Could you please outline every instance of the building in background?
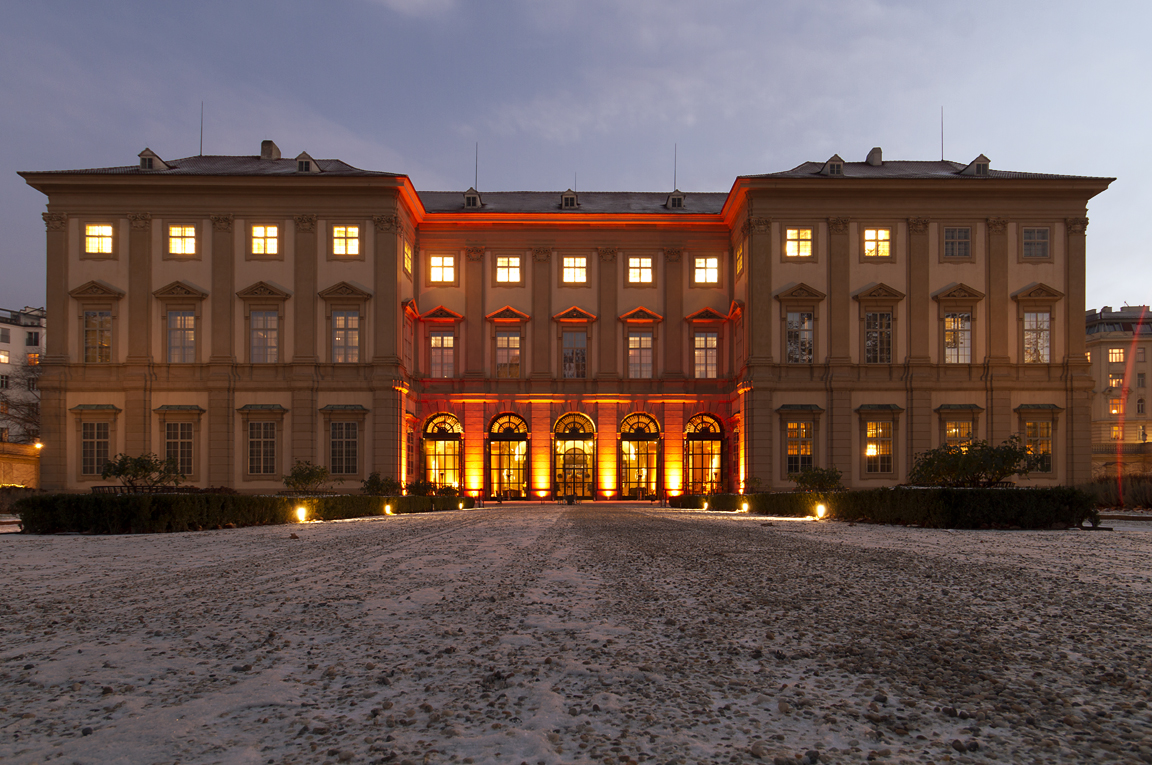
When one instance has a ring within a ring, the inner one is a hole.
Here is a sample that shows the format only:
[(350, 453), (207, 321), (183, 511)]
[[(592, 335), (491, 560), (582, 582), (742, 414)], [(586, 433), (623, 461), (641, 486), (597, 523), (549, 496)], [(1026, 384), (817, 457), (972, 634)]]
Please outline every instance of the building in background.
[(0, 442), (32, 444), (40, 437), (40, 397), (38, 383), (40, 369), (39, 364), (46, 342), (46, 324), (45, 309), (25, 306), (21, 311), (0, 309)]
[(1152, 426), (1149, 405), (1152, 401), (1148, 386), (1148, 359), (1152, 358), (1152, 315), (1148, 306), (1140, 305), (1113, 310), (1111, 306), (1086, 312), (1087, 352), (1095, 385), (1092, 406), (1092, 459), (1094, 475), (1152, 474), (1152, 452), (1147, 444)]
[(146, 148), (135, 166), (21, 174), (47, 197), (48, 312), (55, 322), (43, 363), (44, 487), (80, 491), (97, 481), (104, 461), (119, 452), (172, 456), (192, 483), (268, 492), (298, 459), (323, 463), (352, 490), (369, 472), (457, 487), (475, 496), (608, 498), (791, 487), (787, 475), (811, 466), (839, 468), (852, 488), (902, 483), (916, 454), (939, 444), (1021, 435), (1046, 462), (1027, 484), (1077, 483), (1090, 477), (1091, 380), (1083, 332), (1086, 206), (1112, 179), (998, 171), (982, 155), (971, 162), (888, 161), (874, 148), (864, 162), (808, 162), (786, 172), (738, 177), (729, 192), (418, 192), (405, 175), (360, 170), (338, 160), (287, 159), (267, 140), (258, 156), (196, 156), (167, 162)]

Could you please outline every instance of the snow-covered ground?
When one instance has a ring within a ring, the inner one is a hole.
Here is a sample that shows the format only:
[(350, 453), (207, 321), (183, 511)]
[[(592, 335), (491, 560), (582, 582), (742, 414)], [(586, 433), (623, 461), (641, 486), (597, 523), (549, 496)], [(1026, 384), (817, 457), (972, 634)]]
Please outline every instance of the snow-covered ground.
[(327, 523), (137, 537), (0, 535), (0, 761), (8, 763), (536, 763), (934, 762), (1152, 762), (1152, 524), (1112, 522), (1113, 532), (952, 532), (589, 504), (572, 507), (526, 506)]

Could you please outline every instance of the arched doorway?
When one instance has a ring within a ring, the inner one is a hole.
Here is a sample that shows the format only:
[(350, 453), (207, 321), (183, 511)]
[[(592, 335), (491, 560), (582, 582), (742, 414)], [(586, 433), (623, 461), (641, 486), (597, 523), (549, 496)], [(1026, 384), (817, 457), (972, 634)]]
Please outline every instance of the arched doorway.
[(724, 491), (723, 469), (724, 453), (723, 435), (720, 421), (714, 416), (707, 414), (699, 414), (690, 419), (685, 428), (686, 494), (712, 494)]
[(427, 420), (423, 432), (424, 462), (425, 467), (424, 478), (436, 488), (449, 486), (460, 488), (462, 481), (463, 429), (457, 417), (447, 413), (441, 413), (432, 416)]
[(632, 413), (621, 422), (619, 439), (620, 459), (620, 475), (621, 499), (641, 499), (656, 495), (660, 484), (660, 428), (655, 418), (645, 413)]
[(516, 414), (508, 413), (496, 416), (490, 424), (488, 438), (489, 484), (489, 496), (500, 499), (511, 499), (528, 497), (528, 473), (527, 466), (528, 444), (528, 428), (525, 420)]
[(570, 413), (558, 418), (554, 430), (554, 494), (559, 497), (573, 495), (578, 498), (592, 499), (595, 493), (596, 455), (595, 430), (590, 418), (578, 413)]

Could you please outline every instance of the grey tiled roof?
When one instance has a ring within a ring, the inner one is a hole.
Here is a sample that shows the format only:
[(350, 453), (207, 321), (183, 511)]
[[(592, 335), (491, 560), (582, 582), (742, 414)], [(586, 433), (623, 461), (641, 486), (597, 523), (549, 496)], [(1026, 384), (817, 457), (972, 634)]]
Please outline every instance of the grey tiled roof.
[(563, 212), (570, 215), (611, 213), (620, 214), (630, 213), (683, 215), (720, 213), (729, 194), (710, 192), (694, 193), (684, 192), (683, 208), (670, 209), (665, 206), (671, 192), (577, 192), (579, 207), (575, 209), (561, 209), (561, 191), (538, 192), (532, 191), (498, 192), (480, 192), (482, 208), (464, 208), (464, 191), (422, 191), (418, 194), (428, 213), (470, 212), (487, 213), (548, 213)]
[(1076, 179), (1115, 180), (1094, 177), (1036, 173), (990, 169), (987, 176), (965, 175), (959, 173), (969, 165), (950, 161), (919, 161), (885, 160), (878, 167), (864, 162), (843, 162), (843, 176), (830, 176), (820, 175), (825, 162), (805, 162), (790, 170), (780, 172), (743, 176), (751, 178), (814, 178), (834, 181), (843, 179), (862, 178), (936, 179), (949, 178), (978, 181), (988, 179)]
[(332, 159), (314, 160), (321, 170), (320, 174), (302, 173), (297, 171), (297, 162), (294, 158), (262, 159), (258, 155), (244, 156), (199, 155), (175, 160), (163, 160), (170, 168), (166, 170), (143, 170), (137, 165), (115, 167), (54, 171), (46, 171), (46, 174), (89, 175), (189, 176), (345, 176), (372, 176), (397, 177), (401, 174), (358, 169), (340, 160)]

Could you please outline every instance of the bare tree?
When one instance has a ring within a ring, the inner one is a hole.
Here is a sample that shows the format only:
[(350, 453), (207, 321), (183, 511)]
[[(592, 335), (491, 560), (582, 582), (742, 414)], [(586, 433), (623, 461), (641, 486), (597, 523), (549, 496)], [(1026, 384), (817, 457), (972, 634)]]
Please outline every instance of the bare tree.
[(10, 441), (21, 443), (32, 443), (39, 439), (41, 418), (39, 381), (42, 369), (38, 363), (29, 363), (26, 357), (23, 361), (11, 365), (6, 371), (0, 372), (4, 376), (0, 380), (0, 428), (7, 428)]

